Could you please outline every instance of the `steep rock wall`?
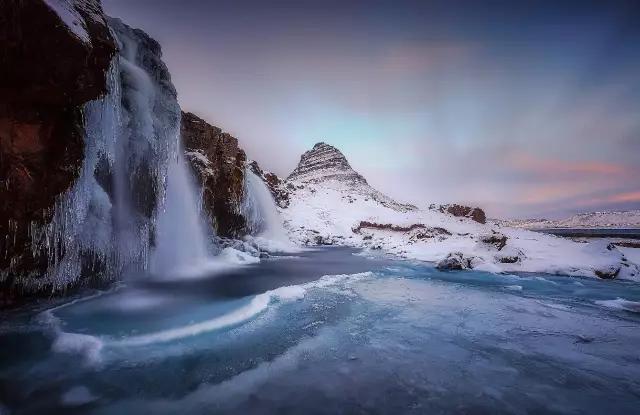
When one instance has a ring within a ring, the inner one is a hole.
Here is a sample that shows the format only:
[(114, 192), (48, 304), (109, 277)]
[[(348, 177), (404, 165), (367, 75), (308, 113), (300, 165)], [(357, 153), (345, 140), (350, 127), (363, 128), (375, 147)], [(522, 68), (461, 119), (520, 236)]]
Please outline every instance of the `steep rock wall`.
[(241, 212), (241, 206), (244, 195), (244, 167), (246, 160), (245, 152), (239, 146), (236, 138), (189, 112), (182, 112), (181, 135), (186, 155), (202, 187), (203, 194), (202, 198), (205, 211), (218, 236), (225, 237), (238, 237), (246, 234), (246, 221)]
[[(109, 66), (116, 49), (116, 45), (107, 25), (100, 3), (96, 0), (34, 0), (30, 1), (4, 0), (0, 2), (2, 10), (0, 17), (0, 201), (0, 303), (9, 302), (15, 296), (14, 283), (19, 276), (41, 273), (47, 269), (47, 253), (31, 247), (31, 228), (51, 220), (56, 198), (70, 187), (79, 174), (84, 149), (82, 105), (107, 93), (106, 80)], [(60, 9), (74, 16), (74, 27), (70, 27), (60, 14)]]

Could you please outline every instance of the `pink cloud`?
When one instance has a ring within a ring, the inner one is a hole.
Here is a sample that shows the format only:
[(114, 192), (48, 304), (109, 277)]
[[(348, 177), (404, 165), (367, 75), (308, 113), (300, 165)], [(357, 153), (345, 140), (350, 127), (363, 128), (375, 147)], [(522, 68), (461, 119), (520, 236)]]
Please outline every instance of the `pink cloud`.
[(633, 202), (640, 202), (640, 191), (633, 191), (631, 192), (620, 193), (609, 197), (607, 201), (610, 202), (614, 203)]
[(518, 170), (536, 173), (543, 175), (560, 175), (565, 174), (574, 175), (593, 175), (618, 176), (632, 174), (632, 169), (616, 163), (612, 163), (597, 161), (571, 161), (547, 158), (543, 158), (524, 153), (516, 153), (510, 157), (509, 164)]

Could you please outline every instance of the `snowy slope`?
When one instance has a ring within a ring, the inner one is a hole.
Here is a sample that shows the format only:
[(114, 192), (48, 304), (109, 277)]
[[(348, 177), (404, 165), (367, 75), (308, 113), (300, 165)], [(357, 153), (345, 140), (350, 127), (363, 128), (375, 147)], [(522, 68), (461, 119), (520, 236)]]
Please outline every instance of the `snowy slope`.
[(496, 222), (507, 226), (530, 229), (553, 228), (640, 228), (640, 210), (630, 210), (628, 211), (590, 212), (577, 214), (565, 219), (558, 220), (536, 219), (496, 220)]
[(90, 43), (90, 37), (88, 33), (85, 21), (81, 14), (79, 13), (78, 8), (85, 7), (85, 12), (89, 13), (92, 5), (82, 1), (74, 0), (44, 0), (51, 10), (55, 12), (68, 29), (72, 33), (82, 41), (86, 43)]
[(352, 169), (342, 154), (336, 148), (320, 143), (303, 155), (298, 166), (285, 182), (289, 193), (290, 205), (280, 209), (285, 227), (294, 241), (303, 245), (336, 244), (379, 250), (410, 259), (439, 262), (450, 256), (461, 258), (462, 267), (501, 272), (525, 271), (572, 275), (613, 277), (638, 279), (639, 271), (635, 264), (629, 262), (619, 250), (601, 243), (583, 244), (557, 237), (493, 224), (480, 224), (468, 218), (455, 217), (435, 209), (420, 209), (415, 206), (399, 203), (371, 187), (364, 178)]

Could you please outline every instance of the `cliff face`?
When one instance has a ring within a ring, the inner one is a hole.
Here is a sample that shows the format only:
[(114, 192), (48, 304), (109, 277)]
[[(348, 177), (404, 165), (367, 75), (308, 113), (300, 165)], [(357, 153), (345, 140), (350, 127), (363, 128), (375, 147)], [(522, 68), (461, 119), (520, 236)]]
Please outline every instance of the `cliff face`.
[[(35, 0), (29, 1), (3, 0), (0, 22), (0, 201), (0, 277), (0, 287), (5, 294), (17, 275), (40, 273), (46, 271), (47, 259), (45, 253), (32, 249), (29, 235), (31, 226), (48, 222), (51, 218), (53, 206), (58, 195), (67, 190), (78, 176), (84, 152), (82, 104), (107, 93), (106, 79), (111, 60), (116, 50), (116, 44), (109, 31), (99, 1), (95, 0)], [(73, 16), (73, 22), (65, 21), (67, 16)]]
[(244, 195), (245, 166), (246, 158), (245, 152), (239, 148), (237, 139), (217, 127), (213, 126), (191, 113), (182, 112), (181, 135), (185, 149), (185, 153), (203, 189), (203, 202), (205, 211), (218, 236), (225, 237), (238, 237), (246, 234), (246, 222), (241, 212), (241, 207)]

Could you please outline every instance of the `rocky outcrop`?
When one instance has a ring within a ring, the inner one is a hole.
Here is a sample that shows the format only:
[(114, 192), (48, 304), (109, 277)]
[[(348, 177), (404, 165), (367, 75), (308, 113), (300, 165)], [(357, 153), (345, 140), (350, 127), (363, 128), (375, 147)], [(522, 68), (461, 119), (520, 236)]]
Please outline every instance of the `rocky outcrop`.
[(204, 207), (218, 235), (222, 237), (235, 237), (242, 236), (245, 232), (246, 221), (241, 212), (241, 206), (244, 194), (244, 168), (246, 160), (245, 152), (239, 148), (237, 139), (189, 112), (182, 112), (181, 135), (186, 155), (192, 166), (197, 178), (202, 186)]
[[(108, 69), (116, 48), (98, 0), (80, 0), (32, 1), (4, 0), (0, 17), (0, 117), (0, 233), (0, 285), (5, 301), (13, 297), (14, 281), (22, 275), (45, 272), (47, 264), (47, 254), (31, 247), (31, 229), (50, 220), (56, 198), (69, 187), (78, 176), (83, 156), (83, 104), (106, 93)], [(63, 20), (69, 16), (73, 16), (73, 22)]]
[(506, 246), (508, 238), (507, 236), (501, 233), (494, 231), (493, 230), (490, 234), (480, 235), (480, 241), (485, 244), (491, 245), (500, 251)]
[(274, 173), (262, 170), (256, 161), (251, 161), (249, 164), (249, 168), (259, 177), (265, 182), (271, 193), (277, 205), (281, 208), (287, 208), (290, 203), (290, 191), (294, 189), (293, 184), (288, 184)]
[(387, 224), (383, 224), (366, 221), (361, 221), (357, 226), (352, 229), (353, 233), (358, 233), (361, 229), (370, 228), (368, 229), (387, 230), (397, 232), (408, 232), (412, 231), (416, 229), (427, 229), (426, 225), (420, 224), (413, 224), (404, 226), (400, 225)]
[(612, 267), (600, 269), (595, 270), (594, 272), (596, 276), (602, 279), (615, 279), (618, 275), (620, 273), (621, 267), (617, 266), (612, 266)]
[(456, 204), (437, 205), (431, 205), (430, 209), (439, 211), (442, 213), (447, 213), (455, 217), (469, 218), (479, 223), (484, 224), (486, 223), (486, 215), (482, 208), (465, 206)]
[(472, 268), (472, 262), (473, 258), (465, 257), (463, 253), (459, 252), (455, 252), (448, 254), (448, 256), (440, 261), (436, 264), (436, 268), (442, 270), (463, 270)]
[(520, 263), (527, 258), (523, 250), (513, 246), (506, 246), (496, 252), (494, 256), (495, 263), (506, 264), (516, 264)]

